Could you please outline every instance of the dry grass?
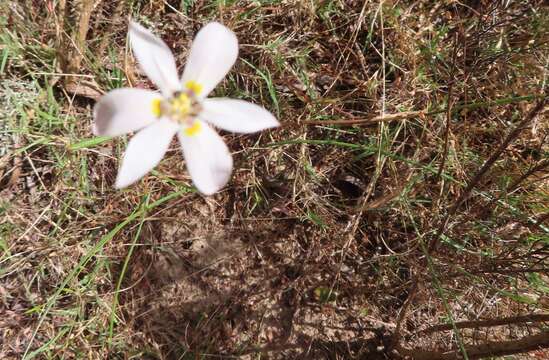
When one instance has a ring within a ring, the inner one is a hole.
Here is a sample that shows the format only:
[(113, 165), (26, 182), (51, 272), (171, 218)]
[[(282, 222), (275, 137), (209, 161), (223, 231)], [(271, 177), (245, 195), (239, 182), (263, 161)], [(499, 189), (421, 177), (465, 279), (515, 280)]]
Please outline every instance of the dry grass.
[[(483, 328), (417, 333), (436, 324), (549, 312), (549, 232), (548, 133), (547, 108), (541, 108), (460, 203), (455, 204), (483, 164), (547, 91), (549, 12), (543, 1), (516, 2), (500, 1), (194, 1), (5, 1), (0, 3), (0, 197), (0, 358), (5, 359), (57, 359), (334, 358), (376, 358), (398, 357), (392, 339), (406, 349), (459, 349), (489, 341), (513, 340), (539, 332), (544, 322)], [(224, 135), (236, 160), (231, 183), (222, 192), (206, 199), (193, 190), (176, 142), (158, 168), (135, 186), (120, 192), (112, 187), (126, 139), (93, 138), (90, 131), (92, 102), (102, 93), (119, 86), (150, 86), (136, 67), (126, 43), (127, 14), (151, 28), (169, 44), (182, 66), (194, 33), (206, 22), (215, 18), (235, 31), (240, 41), (240, 59), (216, 94), (255, 101), (272, 111), (284, 125), (279, 129), (252, 136)], [(543, 358), (549, 354), (541, 350), (514, 358)], [(409, 112), (379, 122), (379, 116)], [(357, 125), (336, 124), (350, 119)]]

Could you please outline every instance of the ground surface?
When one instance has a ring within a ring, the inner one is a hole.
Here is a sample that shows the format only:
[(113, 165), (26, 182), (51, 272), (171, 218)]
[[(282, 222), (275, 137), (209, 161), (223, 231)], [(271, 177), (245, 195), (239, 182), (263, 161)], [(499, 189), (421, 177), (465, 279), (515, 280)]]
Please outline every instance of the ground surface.
[[(396, 358), (390, 341), (395, 333), (402, 348), (444, 351), (461, 349), (491, 341), (511, 341), (543, 331), (543, 321), (483, 328), (421, 332), (433, 325), (549, 312), (548, 253), (549, 244), (548, 133), (547, 109), (542, 103), (548, 75), (548, 10), (543, 1), (185, 1), (7, 1), (0, 3), (0, 217), (0, 358), (5, 359), (33, 358), (66, 359), (325, 358)], [(173, 50), (182, 69), (193, 36), (208, 20), (218, 20), (234, 30), (240, 41), (240, 59), (215, 94), (253, 101), (271, 110), (283, 124), (279, 129), (245, 137), (223, 133), (235, 157), (232, 181), (220, 193), (206, 198), (194, 192), (176, 141), (158, 168), (131, 188), (119, 192), (112, 187), (127, 138), (95, 139), (91, 133), (92, 105), (101, 93), (120, 86), (151, 87), (136, 66), (126, 42), (127, 19), (130, 15), (162, 37)], [(540, 349), (514, 358), (547, 358), (549, 354)], [(485, 162), (493, 156), (494, 163), (476, 177)], [(510, 141), (498, 155), (498, 145)]]

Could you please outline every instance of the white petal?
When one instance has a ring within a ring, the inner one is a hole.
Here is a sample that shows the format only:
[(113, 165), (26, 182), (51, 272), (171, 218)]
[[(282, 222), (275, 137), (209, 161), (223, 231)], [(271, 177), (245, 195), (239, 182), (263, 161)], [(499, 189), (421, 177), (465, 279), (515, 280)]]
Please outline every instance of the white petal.
[(162, 119), (155, 123), (138, 132), (130, 141), (126, 150), (116, 181), (116, 187), (121, 188), (125, 187), (137, 181), (158, 164), (166, 152), (174, 135), (180, 127), (178, 125), (166, 119)]
[(174, 58), (170, 49), (161, 39), (157, 37), (151, 32), (135, 22), (131, 21), (129, 27), (129, 36), (131, 45), (134, 53), (142, 69), (147, 75), (151, 81), (155, 83), (164, 95), (168, 97), (175, 91), (180, 90), (181, 86), (178, 80), (178, 76)]
[(200, 132), (190, 136), (186, 135), (183, 131), (179, 131), (178, 135), (183, 151), (186, 162), (186, 166), (197, 189), (203, 194), (210, 195), (216, 192), (224, 186), (228, 181), (230, 177), (233, 163), (231, 154), (223, 140), (215, 131), (204, 122), (200, 122)]
[(184, 72), (182, 78), (183, 85), (189, 81), (193, 81), (201, 85), (202, 89), (199, 95), (201, 97), (206, 97), (225, 76), (236, 61), (238, 53), (238, 41), (235, 34), (226, 27), (216, 22), (212, 22), (203, 27), (197, 34), (193, 42)]
[(240, 133), (251, 133), (270, 128), (279, 126), (279, 123), (271, 113), (262, 107), (246, 101), (226, 98), (210, 98), (203, 101), (203, 110), (200, 114), (201, 118), (218, 127), (224, 130)]
[(115, 136), (138, 130), (148, 125), (153, 123), (156, 119), (152, 108), (153, 100), (161, 98), (160, 94), (149, 90), (130, 88), (121, 88), (112, 91), (101, 97), (94, 107), (93, 114), (94, 118), (93, 129), (93, 134), (98, 135)]

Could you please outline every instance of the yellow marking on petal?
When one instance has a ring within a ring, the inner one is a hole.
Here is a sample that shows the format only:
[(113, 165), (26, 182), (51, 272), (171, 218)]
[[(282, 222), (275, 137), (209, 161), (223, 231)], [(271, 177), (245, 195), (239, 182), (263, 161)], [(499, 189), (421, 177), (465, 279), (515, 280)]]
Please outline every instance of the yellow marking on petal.
[(151, 108), (152, 112), (156, 117), (160, 117), (162, 113), (161, 105), (162, 101), (160, 98), (156, 98), (152, 100), (151, 104)]
[(188, 136), (195, 136), (199, 133), (201, 132), (202, 127), (199, 121), (194, 121), (193, 125), (183, 130), (184, 134)]
[(203, 90), (203, 86), (197, 82), (193, 80), (190, 80), (185, 83), (185, 87), (189, 90), (193, 92), (195, 95), (199, 95), (202, 91)]

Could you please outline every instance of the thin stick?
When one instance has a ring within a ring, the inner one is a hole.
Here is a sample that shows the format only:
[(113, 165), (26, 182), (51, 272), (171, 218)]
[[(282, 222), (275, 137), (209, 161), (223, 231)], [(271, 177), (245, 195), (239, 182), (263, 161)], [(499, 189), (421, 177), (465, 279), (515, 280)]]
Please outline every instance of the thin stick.
[[(549, 322), (549, 314), (529, 314), (531, 315), (526, 315), (502, 318), (472, 321), (463, 321), (454, 323), (455, 327), (459, 329), (472, 328), (492, 327), (513, 324), (519, 324), (531, 322)], [(432, 326), (417, 332), (419, 334), (428, 334), (441, 331), (453, 330), (453, 326), (450, 324), (442, 324), (438, 325)]]
[(444, 145), (442, 159), (436, 177), (437, 180), (440, 180), (442, 173), (446, 163), (448, 153), (449, 141), (449, 136), (451, 124), (452, 112), (452, 108), (454, 103), (453, 96), (453, 92), (455, 80), (455, 75), (454, 75), (456, 67), (457, 52), (458, 46), (457, 41), (457, 32), (454, 38), (454, 45), (452, 58), (451, 73), (452, 78), (449, 85), (447, 100), (446, 120), (446, 124), (444, 138)]
[[(470, 359), (479, 359), (483, 358), (501, 356), (527, 352), (540, 349), (544, 349), (549, 347), (549, 332), (545, 331), (538, 334), (524, 337), (517, 340), (498, 342), (488, 342), (474, 346), (467, 346), (466, 349)], [(407, 349), (399, 346), (398, 351), (401, 356), (408, 357), (417, 360), (457, 360), (463, 358), (459, 350), (453, 350), (445, 352), (433, 351), (428, 351), (421, 349)]]
[(546, 102), (545, 98), (538, 102), (537, 104), (521, 122), (509, 133), (505, 139), (473, 177), (469, 182), (466, 188), (454, 204), (449, 210), (445, 218), (441, 223), (436, 235), (429, 247), (429, 253), (436, 248), (441, 236), (445, 229), (450, 217), (454, 215), (459, 208), (471, 195), (473, 189), (487, 172), (494, 164), (512, 141), (514, 141), (543, 108)]
[(515, 180), (508, 188), (497, 197), (493, 199), (491, 203), (493, 204), (500, 200), (504, 195), (512, 192), (516, 190), (522, 182), (535, 173), (549, 166), (549, 159), (545, 159), (540, 162)]
[(390, 345), (392, 350), (396, 348), (399, 343), (400, 339), (402, 326), (407, 316), (408, 309), (411, 304), (417, 293), (418, 287), (418, 278), (419, 277), (415, 276), (412, 281), (412, 285), (410, 289), (407, 297), (398, 316), (395, 329), (391, 337)]
[[(365, 126), (374, 125), (380, 122), (389, 122), (394, 121), (434, 115), (448, 112), (448, 107), (442, 108), (430, 111), (426, 110), (401, 112), (393, 114), (387, 114), (365, 118), (342, 120), (336, 120), (332, 121), (326, 120), (314, 120), (302, 121), (303, 124), (312, 125), (336, 125), (349, 126), (354, 125)], [(451, 112), (452, 114), (463, 110), (471, 110), (495, 106), (499, 106), (526, 101), (530, 101), (536, 99), (544, 100), (548, 97), (545, 95), (526, 95), (528, 96), (511, 97), (498, 99), (491, 101), (477, 102), (466, 104), (459, 104), (453, 105)]]

